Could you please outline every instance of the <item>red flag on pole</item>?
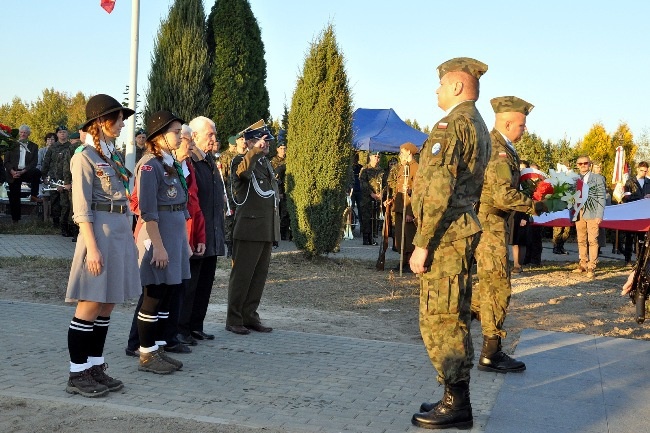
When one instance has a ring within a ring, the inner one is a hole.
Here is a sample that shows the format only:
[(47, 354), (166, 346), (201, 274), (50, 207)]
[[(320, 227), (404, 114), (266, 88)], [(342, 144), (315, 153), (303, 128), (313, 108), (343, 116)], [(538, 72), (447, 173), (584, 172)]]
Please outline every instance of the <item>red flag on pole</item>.
[(114, 9), (115, 3), (116, 0), (101, 0), (100, 3), (101, 7), (108, 13), (110, 14), (113, 10)]

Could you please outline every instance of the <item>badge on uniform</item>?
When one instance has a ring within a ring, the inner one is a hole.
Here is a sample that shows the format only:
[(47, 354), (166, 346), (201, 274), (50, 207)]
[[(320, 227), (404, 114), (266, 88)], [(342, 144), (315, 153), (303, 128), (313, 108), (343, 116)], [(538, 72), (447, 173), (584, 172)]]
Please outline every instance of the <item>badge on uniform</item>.
[(437, 141), (432, 147), (431, 151), (432, 155), (437, 155), (440, 153), (441, 149), (441, 144), (438, 142)]
[(99, 177), (103, 177), (105, 173), (104, 172), (103, 170), (99, 169), (97, 169), (96, 172), (96, 176)]
[(168, 189), (166, 194), (168, 198), (173, 199), (177, 197), (177, 191), (176, 187), (172, 186), (171, 185)]
[(140, 167), (141, 171), (152, 171), (152, 166), (144, 164)]
[(437, 126), (437, 129), (447, 129), (448, 123), (446, 122), (439, 122)]
[(499, 157), (503, 157), (503, 158), (507, 157), (507, 153), (505, 152), (499, 152)]

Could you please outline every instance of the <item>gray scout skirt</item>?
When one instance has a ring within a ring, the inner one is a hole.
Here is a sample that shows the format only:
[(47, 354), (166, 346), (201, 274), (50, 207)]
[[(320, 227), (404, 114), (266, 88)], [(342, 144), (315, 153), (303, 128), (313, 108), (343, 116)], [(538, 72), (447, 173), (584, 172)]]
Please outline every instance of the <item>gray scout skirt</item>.
[(95, 211), (94, 216), (93, 229), (98, 247), (103, 257), (104, 265), (101, 272), (98, 276), (94, 276), (86, 269), (85, 262), (87, 247), (83, 235), (79, 235), (75, 250), (68, 283), (66, 297), (66, 302), (73, 302), (79, 300), (92, 301), (104, 303), (121, 303), (126, 300), (138, 297), (142, 291), (138, 269), (136, 250), (130, 223), (131, 216), (124, 214)]
[(146, 223), (139, 232), (137, 240), (138, 258), (138, 263), (140, 267), (140, 278), (143, 286), (164, 284), (171, 285), (181, 284), (183, 280), (190, 278), (189, 259), (190, 255), (185, 222), (185, 215), (183, 211), (158, 211), (158, 226), (163, 244), (168, 254), (169, 264), (165, 269), (160, 269), (151, 264), (153, 253), (153, 246), (146, 248), (144, 242), (150, 238), (146, 230)]

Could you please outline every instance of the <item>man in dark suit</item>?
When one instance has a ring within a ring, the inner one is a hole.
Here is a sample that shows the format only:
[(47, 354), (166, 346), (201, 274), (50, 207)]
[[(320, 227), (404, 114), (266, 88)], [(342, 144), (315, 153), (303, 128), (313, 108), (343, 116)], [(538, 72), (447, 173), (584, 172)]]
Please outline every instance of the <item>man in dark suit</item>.
[[(637, 166), (636, 173), (636, 177), (630, 177), (625, 184), (624, 189), (624, 194), (622, 200), (625, 203), (639, 200), (650, 197), (650, 179), (646, 178), (648, 171), (649, 165), (646, 161), (642, 161)], [(639, 236), (637, 232), (622, 232), (625, 236), (625, 248), (624, 252), (625, 260), (627, 266), (632, 266), (631, 257), (632, 253), (635, 249), (635, 240), (638, 240)]]
[(267, 157), (269, 150), (269, 140), (274, 139), (264, 122), (260, 120), (246, 129), (243, 134), (250, 151), (243, 155), (237, 155), (232, 162), (231, 180), (234, 193), (233, 198), (237, 206), (233, 232), (233, 264), (229, 280), (226, 330), (241, 335), (249, 334), (251, 330), (259, 332), (271, 332), (272, 328), (263, 325), (257, 312), (267, 277), (273, 243), (280, 241), (279, 210), (279, 190), (274, 171)]
[(31, 130), (28, 125), (21, 125), (19, 129), (18, 146), (5, 154), (4, 166), (6, 173), (6, 180), (9, 185), (9, 193), (8, 193), (10, 209), (13, 222), (16, 223), (21, 219), (21, 186), (24, 181), (31, 184), (31, 193), (30, 200), (36, 202), (42, 200), (38, 198), (38, 193), (41, 174), (40, 170), (36, 168), (38, 161), (38, 146), (34, 143), (28, 140)]

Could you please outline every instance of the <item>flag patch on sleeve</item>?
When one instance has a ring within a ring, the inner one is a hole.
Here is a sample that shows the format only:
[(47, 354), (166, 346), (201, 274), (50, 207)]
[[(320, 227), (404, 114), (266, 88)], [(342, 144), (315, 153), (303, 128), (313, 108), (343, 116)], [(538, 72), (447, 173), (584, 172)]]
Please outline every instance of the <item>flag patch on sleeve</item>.
[(507, 157), (507, 153), (505, 152), (499, 152), (499, 157), (503, 157), (503, 158)]
[(144, 164), (140, 167), (141, 171), (152, 171), (152, 166)]
[(447, 129), (448, 123), (446, 122), (439, 122), (437, 126), (437, 129)]

